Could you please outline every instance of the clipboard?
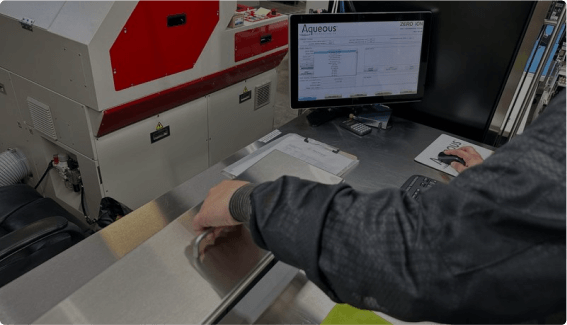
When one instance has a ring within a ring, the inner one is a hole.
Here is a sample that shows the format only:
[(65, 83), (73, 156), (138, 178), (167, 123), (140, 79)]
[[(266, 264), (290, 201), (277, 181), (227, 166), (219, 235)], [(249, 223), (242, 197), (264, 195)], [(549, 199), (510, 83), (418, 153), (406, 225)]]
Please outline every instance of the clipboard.
[(223, 169), (222, 173), (232, 179), (237, 177), (261, 159), (273, 151), (277, 150), (303, 161), (339, 177), (343, 175), (359, 163), (358, 158), (337, 148), (328, 145), (313, 139), (300, 136), (294, 133), (291, 133), (277, 139), (245, 157)]

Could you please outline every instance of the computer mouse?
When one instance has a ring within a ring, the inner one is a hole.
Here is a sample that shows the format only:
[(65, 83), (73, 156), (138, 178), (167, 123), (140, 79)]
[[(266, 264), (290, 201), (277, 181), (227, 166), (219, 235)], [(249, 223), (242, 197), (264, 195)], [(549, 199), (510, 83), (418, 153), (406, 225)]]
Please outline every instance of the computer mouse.
[(462, 164), (466, 166), (466, 165), (465, 161), (461, 158), (455, 155), (448, 155), (443, 152), (440, 152), (438, 155), (438, 160), (442, 162), (449, 165), (454, 161), (455, 161)]

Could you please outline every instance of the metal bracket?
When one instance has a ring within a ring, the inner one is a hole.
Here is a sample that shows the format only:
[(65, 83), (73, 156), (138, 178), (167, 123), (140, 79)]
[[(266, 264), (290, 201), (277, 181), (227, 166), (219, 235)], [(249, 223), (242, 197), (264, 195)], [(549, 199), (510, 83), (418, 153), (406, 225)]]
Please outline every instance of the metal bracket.
[(28, 17), (23, 17), (20, 21), (21, 26), (25, 29), (33, 32), (33, 25), (35, 21), (34, 19), (26, 18)]

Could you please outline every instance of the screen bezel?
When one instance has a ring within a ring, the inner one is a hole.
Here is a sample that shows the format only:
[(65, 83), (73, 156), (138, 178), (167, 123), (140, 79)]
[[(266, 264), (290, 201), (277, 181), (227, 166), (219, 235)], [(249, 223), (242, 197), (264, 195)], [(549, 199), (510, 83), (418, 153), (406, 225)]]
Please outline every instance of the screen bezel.
[[(289, 58), (290, 104), (292, 109), (297, 109), (359, 105), (378, 103), (394, 103), (418, 101), (423, 97), (424, 93), (425, 78), (427, 67), (431, 26), (431, 12), (423, 11), (414, 11), (412, 12), (392, 12), (370, 13), (314, 14), (294, 14), (289, 17)], [(410, 94), (386, 96), (371, 96), (365, 97), (302, 101), (298, 101), (298, 26), (305, 24), (316, 24), (337, 23), (362, 22), (404, 21), (407, 20), (424, 20), (424, 25), (417, 93), (415, 94)]]

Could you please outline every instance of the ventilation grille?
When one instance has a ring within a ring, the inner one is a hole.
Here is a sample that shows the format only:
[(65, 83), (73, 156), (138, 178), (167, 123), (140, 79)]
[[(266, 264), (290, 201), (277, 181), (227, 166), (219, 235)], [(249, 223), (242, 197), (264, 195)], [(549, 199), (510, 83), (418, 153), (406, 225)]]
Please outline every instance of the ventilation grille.
[(257, 87), (256, 86), (256, 90), (255, 105), (254, 110), (256, 110), (270, 103), (270, 92), (271, 82), (268, 83)]
[(49, 106), (46, 105), (32, 98), (28, 97), (27, 100), (28, 106), (31, 116), (34, 127), (36, 130), (53, 139), (57, 141), (57, 136), (55, 130), (51, 113)]

